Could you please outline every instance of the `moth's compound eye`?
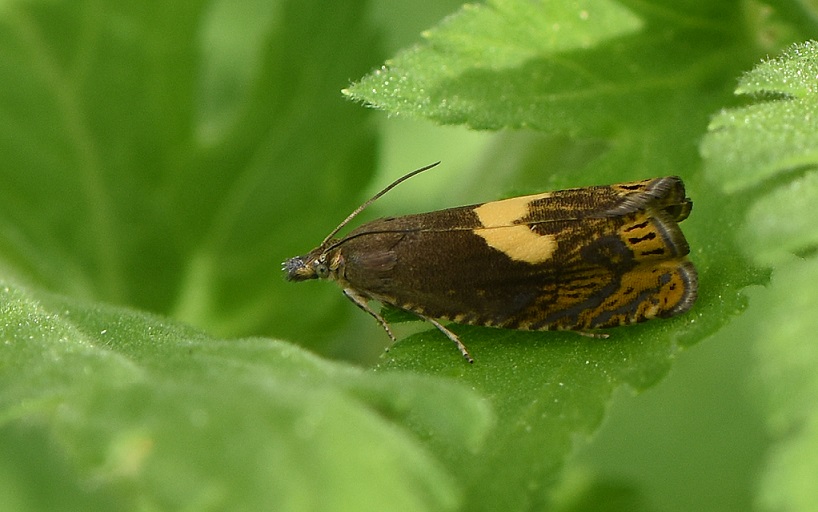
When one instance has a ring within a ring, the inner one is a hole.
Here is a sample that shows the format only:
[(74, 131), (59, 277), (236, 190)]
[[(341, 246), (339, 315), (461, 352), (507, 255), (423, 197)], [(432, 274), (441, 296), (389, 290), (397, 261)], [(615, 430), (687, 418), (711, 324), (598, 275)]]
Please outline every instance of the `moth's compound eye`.
[(319, 259), (314, 262), (314, 268), (315, 272), (319, 278), (327, 278), (329, 274), (329, 268), (323, 259)]

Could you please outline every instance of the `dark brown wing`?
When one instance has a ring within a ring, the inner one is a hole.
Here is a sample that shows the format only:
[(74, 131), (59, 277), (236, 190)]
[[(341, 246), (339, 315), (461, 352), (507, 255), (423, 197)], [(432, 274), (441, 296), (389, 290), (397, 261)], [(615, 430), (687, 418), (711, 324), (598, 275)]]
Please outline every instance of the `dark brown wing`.
[(353, 231), (339, 248), (345, 262), (344, 284), (369, 297), (422, 315), (464, 323), (524, 329), (591, 329), (636, 322), (659, 316), (670, 316), (687, 310), (696, 298), (696, 273), (685, 257), (689, 248), (676, 222), (690, 211), (680, 179), (663, 178), (610, 187), (595, 187), (535, 195), (429, 213), (374, 221)]

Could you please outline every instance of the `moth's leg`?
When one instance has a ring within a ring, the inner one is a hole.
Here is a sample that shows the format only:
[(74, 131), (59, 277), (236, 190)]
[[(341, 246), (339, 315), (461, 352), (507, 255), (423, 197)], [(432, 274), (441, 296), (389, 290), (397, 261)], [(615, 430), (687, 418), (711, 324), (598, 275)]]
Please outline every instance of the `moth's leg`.
[(463, 356), (469, 363), (473, 363), (474, 359), (470, 355), (465, 345), (460, 340), (458, 336), (450, 330), (434, 319), (421, 315), (416, 315), (432, 324), (452, 341), (455, 343)]
[[(368, 313), (378, 321), (393, 342), (397, 341), (389, 326), (383, 317), (369, 306), (367, 298), (350, 289), (344, 289), (343, 292), (345, 296), (360, 308)], [(425, 316), (414, 313), (422, 319), (432, 324), (451, 340), (455, 343), (463, 356), (469, 363), (473, 363), (474, 359), (470, 355), (466, 347), (460, 340), (457, 335), (435, 320)]]
[(368, 303), (367, 298), (350, 289), (343, 289), (344, 295), (361, 309), (369, 314), (376, 319), (386, 332), (392, 341), (392, 342), (396, 342), (396, 338), (384, 318), (370, 307)]

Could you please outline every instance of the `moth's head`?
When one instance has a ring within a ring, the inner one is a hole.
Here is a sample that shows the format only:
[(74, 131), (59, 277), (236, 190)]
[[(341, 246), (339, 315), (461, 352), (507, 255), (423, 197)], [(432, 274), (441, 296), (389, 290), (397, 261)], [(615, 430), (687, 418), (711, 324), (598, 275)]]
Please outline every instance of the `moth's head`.
[(313, 279), (324, 279), (330, 277), (332, 270), (330, 267), (330, 254), (324, 247), (320, 247), (307, 254), (287, 259), (282, 264), (282, 268), (286, 273), (285, 278), (289, 281), (293, 281), (298, 282)]

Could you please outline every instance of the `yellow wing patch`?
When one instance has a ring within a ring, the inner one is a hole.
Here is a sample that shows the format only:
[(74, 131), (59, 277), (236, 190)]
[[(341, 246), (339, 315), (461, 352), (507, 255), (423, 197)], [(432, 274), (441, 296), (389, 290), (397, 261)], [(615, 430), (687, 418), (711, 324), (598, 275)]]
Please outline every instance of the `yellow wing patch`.
[(517, 197), (485, 203), (475, 208), (474, 212), (478, 217), (483, 227), (487, 228), (507, 226), (512, 225), (529, 214), (531, 203), (538, 200), (551, 197), (552, 193), (548, 192), (539, 194)]
[(513, 260), (534, 264), (546, 262), (552, 257), (557, 247), (557, 239), (552, 235), (542, 235), (535, 233), (527, 224), (494, 228), (475, 229), (474, 233), (484, 239), (489, 246), (500, 251)]
[(526, 262), (533, 264), (542, 263), (551, 259), (557, 247), (557, 242), (555, 237), (551, 235), (542, 235), (534, 232), (529, 225), (514, 223), (528, 216), (530, 210), (529, 205), (536, 200), (549, 197), (551, 193), (533, 195), (513, 198), (483, 204), (475, 208), (474, 212), (477, 216), (483, 228), (475, 229), (474, 233), (484, 239), (489, 246), (504, 253), (513, 260)]

